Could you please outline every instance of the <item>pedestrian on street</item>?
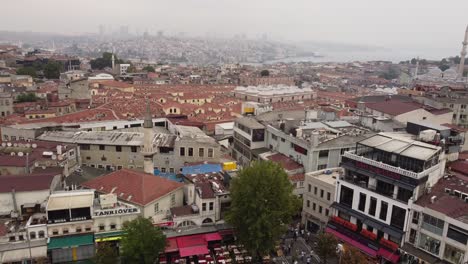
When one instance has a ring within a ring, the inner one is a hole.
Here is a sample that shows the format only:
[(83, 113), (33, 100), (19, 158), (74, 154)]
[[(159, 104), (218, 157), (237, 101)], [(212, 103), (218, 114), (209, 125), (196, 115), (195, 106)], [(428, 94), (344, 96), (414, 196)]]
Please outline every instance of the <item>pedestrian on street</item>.
[(305, 252), (303, 251), (301, 251), (301, 258), (302, 262), (304, 262), (305, 254)]
[(301, 237), (304, 237), (304, 229), (301, 229)]
[(297, 239), (297, 232), (298, 231), (294, 232), (293, 237), (295, 242)]

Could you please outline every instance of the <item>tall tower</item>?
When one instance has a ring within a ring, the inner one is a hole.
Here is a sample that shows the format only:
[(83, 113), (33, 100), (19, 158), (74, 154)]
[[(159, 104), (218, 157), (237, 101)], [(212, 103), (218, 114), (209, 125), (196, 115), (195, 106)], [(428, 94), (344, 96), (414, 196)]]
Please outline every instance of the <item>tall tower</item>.
[(464, 42), (463, 40), (462, 45), (463, 43), (461, 54), (459, 69), (459, 77), (462, 78), (463, 76), (464, 70), (465, 64), (464, 66), (465, 58), (466, 54), (467, 55), (468, 37), (468, 25), (465, 32)]
[(144, 171), (145, 173), (154, 174), (154, 160), (153, 160), (155, 152), (153, 145), (154, 132), (153, 131), (153, 124), (151, 112), (149, 102), (147, 98), (146, 107), (146, 112), (143, 125), (144, 131), (144, 144), (142, 148), (141, 152), (144, 158)]
[(115, 60), (114, 51), (112, 54), (112, 70), (116, 69), (115, 68)]

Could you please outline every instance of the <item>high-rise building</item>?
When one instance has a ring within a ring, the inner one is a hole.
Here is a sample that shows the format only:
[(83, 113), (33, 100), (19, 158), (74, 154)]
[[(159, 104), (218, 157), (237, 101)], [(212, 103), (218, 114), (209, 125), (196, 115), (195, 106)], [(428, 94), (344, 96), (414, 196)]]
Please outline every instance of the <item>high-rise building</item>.
[(400, 257), (399, 248), (405, 243), (410, 217), (411, 206), (418, 198), (427, 193), (430, 189), (443, 175), (445, 167), (445, 159), (442, 147), (413, 140), (407, 134), (397, 133), (379, 133), (357, 143), (355, 149), (344, 153), (342, 160), (342, 166), (345, 170), (344, 175), (337, 180), (335, 201), (331, 206), (334, 210), (326, 228), (326, 232), (333, 234), (341, 240), (358, 248), (364, 253), (372, 257), (383, 258), (393, 263), (397, 263)]

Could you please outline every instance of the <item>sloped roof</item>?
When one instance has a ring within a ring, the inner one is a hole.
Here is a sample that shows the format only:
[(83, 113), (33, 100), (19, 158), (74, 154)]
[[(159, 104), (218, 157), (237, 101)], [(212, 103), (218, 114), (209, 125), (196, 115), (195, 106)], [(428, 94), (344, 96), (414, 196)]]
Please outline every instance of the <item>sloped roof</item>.
[(410, 112), (421, 108), (421, 106), (417, 104), (413, 103), (409, 103), (400, 101), (392, 100), (388, 100), (390, 101), (386, 101), (377, 103), (370, 103), (365, 106), (369, 108), (377, 111), (380, 112), (394, 116)]
[(99, 192), (104, 193), (115, 193), (119, 199), (132, 203), (135, 203), (144, 206), (158, 199), (179, 188), (183, 187), (183, 184), (157, 176), (127, 169), (122, 169), (112, 173), (99, 177), (83, 183), (82, 186), (94, 189)]

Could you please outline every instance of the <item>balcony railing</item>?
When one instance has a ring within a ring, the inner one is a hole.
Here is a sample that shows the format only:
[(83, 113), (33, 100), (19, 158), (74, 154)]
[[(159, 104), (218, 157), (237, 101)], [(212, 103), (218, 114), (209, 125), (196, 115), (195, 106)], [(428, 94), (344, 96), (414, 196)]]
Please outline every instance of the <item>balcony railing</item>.
[(350, 159), (357, 161), (376, 167), (389, 171), (405, 176), (416, 179), (419, 179), (438, 169), (440, 167), (437, 165), (433, 166), (430, 168), (426, 170), (419, 173), (414, 172), (397, 167), (393, 166), (377, 161), (361, 156), (355, 154), (354, 151), (349, 151), (344, 153), (344, 156)]

